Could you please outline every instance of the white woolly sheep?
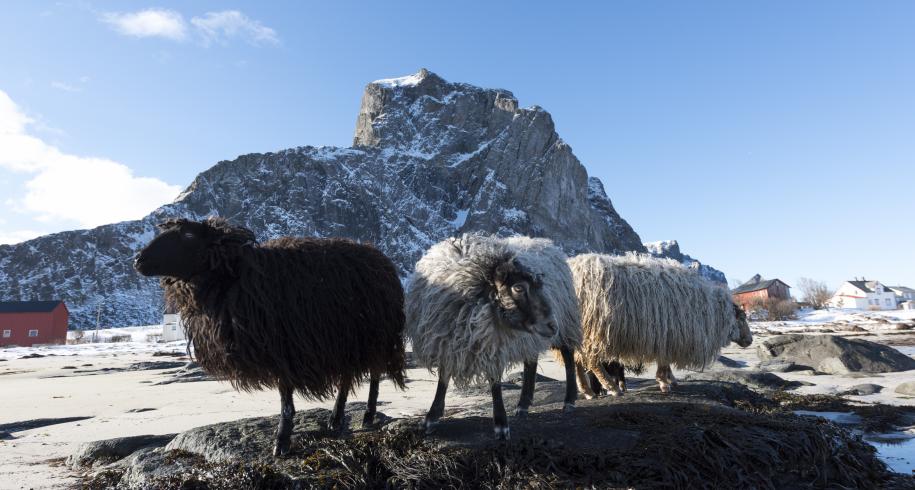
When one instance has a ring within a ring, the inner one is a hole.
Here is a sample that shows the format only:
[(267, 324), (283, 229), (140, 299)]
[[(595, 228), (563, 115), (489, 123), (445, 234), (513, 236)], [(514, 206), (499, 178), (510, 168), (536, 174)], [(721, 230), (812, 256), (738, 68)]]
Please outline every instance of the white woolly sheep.
[(406, 311), (406, 336), (412, 343), (414, 356), (422, 366), (438, 371), (439, 380), (435, 398), (425, 420), (427, 431), (431, 431), (443, 414), (445, 394), (452, 379), (460, 389), (479, 382), (490, 383), (493, 400), (493, 414), (496, 438), (509, 438), (509, 429), (503, 403), (500, 382), (503, 374), (512, 364), (525, 363), (524, 384), (516, 415), (523, 416), (531, 405), (538, 355), (553, 345), (560, 347), (568, 361), (566, 371), (567, 379), (566, 410), (573, 409), (576, 397), (573, 353), (581, 344), (581, 331), (571, 274), (564, 254), (548, 240), (523, 237), (503, 238), (474, 234), (445, 240), (433, 246), (417, 264), (407, 288)]
[[(703, 369), (717, 357), (722, 347), (733, 341), (742, 347), (748, 347), (753, 340), (742, 309), (734, 304), (727, 290), (713, 285), (695, 272), (670, 259), (662, 259), (640, 254), (631, 253), (621, 256), (583, 254), (567, 260), (573, 274), (575, 290), (579, 301), (584, 339), (582, 348), (575, 353), (579, 386), (587, 398), (594, 395), (586, 376), (586, 370), (593, 372), (605, 389), (611, 394), (618, 395), (625, 389), (622, 379), (622, 364), (636, 366), (649, 362), (657, 363), (656, 377), (662, 392), (668, 392), (675, 381), (670, 367), (672, 363), (679, 368)], [(616, 366), (609, 374), (605, 366)]]

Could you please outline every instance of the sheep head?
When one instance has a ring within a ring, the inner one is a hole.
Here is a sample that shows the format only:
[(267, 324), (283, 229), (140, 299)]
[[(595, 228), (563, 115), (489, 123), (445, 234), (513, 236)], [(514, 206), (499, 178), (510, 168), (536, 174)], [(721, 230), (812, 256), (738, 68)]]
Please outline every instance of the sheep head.
[(751, 331), (749, 327), (747, 317), (745, 311), (739, 305), (735, 304), (733, 305), (735, 314), (737, 327), (736, 332), (732, 333), (730, 340), (736, 342), (741, 347), (747, 347), (751, 344), (753, 339)]
[(544, 293), (542, 280), (534, 275), (515, 259), (511, 257), (494, 268), (492, 280), (491, 303), (497, 325), (502, 328), (525, 332), (549, 338), (553, 337), (558, 330), (552, 315), (551, 309)]
[(222, 218), (209, 218), (205, 221), (197, 222), (184, 219), (169, 220), (159, 225), (160, 233), (135, 256), (134, 267), (143, 276), (158, 276), (187, 280), (221, 266), (232, 266), (228, 263), (231, 259), (240, 255), (242, 247), (256, 243), (254, 233), (244, 228), (231, 226)]

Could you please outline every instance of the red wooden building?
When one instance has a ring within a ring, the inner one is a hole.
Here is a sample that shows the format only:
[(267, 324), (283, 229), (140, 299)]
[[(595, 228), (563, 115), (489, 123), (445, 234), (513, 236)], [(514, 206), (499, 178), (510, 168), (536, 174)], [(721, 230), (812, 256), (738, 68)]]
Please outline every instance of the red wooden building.
[(753, 304), (771, 299), (790, 299), (790, 286), (778, 279), (765, 280), (758, 274), (737, 288), (731, 291), (734, 302), (740, 305), (746, 310)]
[(67, 307), (62, 301), (34, 301), (0, 302), (0, 347), (13, 345), (25, 347), (37, 344), (64, 344), (66, 340), (69, 313)]

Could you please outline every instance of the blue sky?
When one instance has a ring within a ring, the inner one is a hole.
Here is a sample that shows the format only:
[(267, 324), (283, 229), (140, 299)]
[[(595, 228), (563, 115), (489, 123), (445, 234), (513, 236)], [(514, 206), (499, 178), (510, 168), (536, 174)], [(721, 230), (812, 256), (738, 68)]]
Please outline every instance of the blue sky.
[(685, 252), (742, 280), (757, 272), (795, 284), (802, 275), (836, 284), (855, 275), (915, 286), (915, 196), (915, 2), (606, 2), (573, 6), (533, 2), (257, 2), (5, 2), (0, 17), (0, 139), (0, 243), (142, 215), (177, 194), (195, 175), (222, 159), (302, 145), (350, 145), (363, 86), (372, 80), (409, 74), (424, 66), (450, 80), (512, 90), (523, 106), (538, 104), (552, 113), (559, 132), (592, 175), (600, 177), (619, 212), (645, 240), (678, 239)]

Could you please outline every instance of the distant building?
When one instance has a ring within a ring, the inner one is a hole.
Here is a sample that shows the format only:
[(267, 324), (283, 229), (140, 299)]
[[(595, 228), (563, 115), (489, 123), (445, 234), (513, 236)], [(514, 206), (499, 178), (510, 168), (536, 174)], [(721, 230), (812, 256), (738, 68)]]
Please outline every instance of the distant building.
[(27, 347), (39, 344), (62, 344), (66, 343), (69, 313), (67, 307), (61, 300), (52, 301), (32, 301), (0, 302), (0, 347), (13, 345)]
[(878, 281), (854, 280), (847, 281), (840, 286), (828, 303), (830, 307), (839, 308), (892, 310), (897, 308), (896, 294)]
[(182, 321), (178, 312), (167, 312), (163, 315), (162, 332), (162, 342), (172, 342), (186, 339), (186, 337)]
[(896, 298), (897, 304), (900, 304), (909, 301), (915, 301), (915, 289), (910, 288), (903, 286), (887, 286), (887, 288), (895, 294)]
[(790, 286), (779, 279), (763, 279), (758, 273), (748, 281), (731, 291), (734, 302), (738, 304), (747, 310), (755, 303), (763, 302), (769, 299), (779, 299), (790, 300)]
[(915, 310), (915, 301), (906, 301), (899, 304), (900, 308), (904, 310)]

